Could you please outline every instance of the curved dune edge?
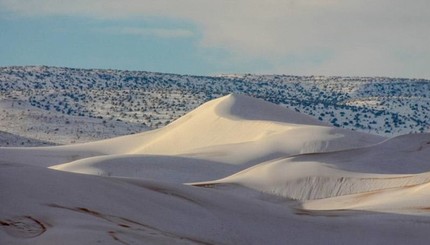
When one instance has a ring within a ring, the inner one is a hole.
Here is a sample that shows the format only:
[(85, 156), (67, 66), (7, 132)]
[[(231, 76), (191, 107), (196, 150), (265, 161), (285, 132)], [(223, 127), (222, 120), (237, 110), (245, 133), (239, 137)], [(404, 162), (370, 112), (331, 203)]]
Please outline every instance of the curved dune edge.
[(430, 182), (430, 172), (421, 174), (407, 175), (379, 174), (374, 174), (350, 172), (336, 169), (320, 165), (306, 163), (294, 164), (283, 164), (279, 161), (259, 165), (220, 180), (194, 183), (189, 184), (195, 186), (238, 185), (268, 194), (302, 201), (319, 199), (388, 189), (413, 186), (424, 184)]
[(267, 160), (298, 154), (331, 151), (361, 147), (376, 144), (386, 139), (382, 137), (326, 126), (312, 118), (267, 102), (242, 95), (229, 95), (206, 103), (167, 126), (161, 129), (89, 143), (55, 147), (29, 148), (0, 148), (2, 159), (9, 162), (47, 167), (99, 156), (144, 154), (149, 155), (180, 156), (241, 166), (245, 168)]
[(373, 211), (387, 213), (403, 213), (421, 215), (430, 215), (430, 207), (429, 203), (430, 197), (430, 182), (425, 182), (421, 184), (402, 186), (395, 188), (390, 188), (367, 192), (317, 200), (311, 200), (303, 202), (301, 206), (303, 209), (315, 211), (327, 211), (350, 210)]
[(312, 244), (333, 241), (343, 244), (420, 244), (428, 240), (430, 187), (430, 134), (407, 135), (390, 139), (315, 124), (289, 111), (255, 99), (234, 95), (230, 95), (208, 103), (162, 129), (85, 144), (40, 148), (0, 148), (0, 244), (271, 244)]

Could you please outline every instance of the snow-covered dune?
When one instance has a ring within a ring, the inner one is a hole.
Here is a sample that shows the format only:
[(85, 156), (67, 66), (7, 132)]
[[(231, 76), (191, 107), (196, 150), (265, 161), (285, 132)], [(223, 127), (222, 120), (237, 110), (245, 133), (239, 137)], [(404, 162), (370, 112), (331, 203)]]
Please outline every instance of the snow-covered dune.
[(413, 135), (400, 136), (376, 145), (363, 148), (335, 152), (308, 154), (301, 155), (265, 162), (225, 178), (218, 180), (192, 184), (197, 186), (220, 185), (238, 185), (277, 196), (301, 200), (311, 200), (391, 189), (409, 187), (430, 183), (430, 134)]
[(309, 117), (267, 102), (242, 95), (230, 95), (211, 101), (201, 106), (167, 126), (161, 129), (89, 143), (54, 147), (32, 148), (0, 148), (0, 153), (5, 161), (50, 166), (94, 156), (117, 154), (145, 154), (168, 155), (184, 155), (201, 159), (232, 164), (253, 164), (276, 157), (311, 152), (321, 152), (352, 148), (373, 144), (385, 139), (382, 137), (325, 126), (319, 121)]
[(327, 164), (333, 167), (349, 171), (392, 174), (418, 173), (430, 171), (430, 133), (423, 133), (421, 134), (410, 134), (392, 138), (378, 144), (360, 148), (323, 153), (305, 154), (295, 156), (285, 159), (285, 162), (297, 162), (320, 163)]
[(125, 154), (121, 155), (116, 155), (92, 157), (50, 167), (52, 169), (70, 172), (106, 176), (127, 177), (131, 178), (148, 179), (172, 183), (181, 183), (192, 182), (224, 177), (234, 173), (240, 170), (239, 166), (206, 160), (177, 156), (154, 155), (134, 154)]
[[(329, 127), (312, 118), (267, 102), (242, 95), (228, 95), (205, 104), (164, 128), (154, 131), (85, 145), (85, 150), (93, 149), (94, 152), (115, 153), (124, 153), (99, 157), (87, 158), (53, 167), (55, 169), (81, 173), (130, 177), (161, 178), (167, 181), (172, 181), (170, 172), (175, 170), (182, 173), (187, 172), (180, 180), (186, 182), (223, 177), (260, 162), (302, 153), (331, 151), (359, 147), (379, 142), (385, 138)], [(164, 171), (170, 177), (166, 179), (161, 176)], [(149, 171), (156, 166), (158, 172)], [(105, 144), (106, 148), (99, 147)]]
[[(156, 131), (151, 134), (151, 139), (130, 151), (134, 153), (159, 154), (198, 154), (203, 155), (207, 152), (209, 147), (217, 149), (219, 155), (235, 153), (230, 150), (238, 151), (242, 150), (255, 153), (255, 148), (269, 148), (276, 152), (285, 152), (289, 154), (297, 154), (304, 151), (317, 152), (343, 149), (367, 145), (382, 141), (382, 137), (353, 132), (346, 130), (332, 128), (310, 117), (261, 100), (242, 95), (231, 94), (209, 102), (203, 105), (162, 129)], [(230, 163), (234, 162), (234, 157), (229, 156), (228, 159), (219, 158)], [(264, 147), (260, 142), (264, 142), (268, 147)], [(272, 147), (276, 145), (282, 145), (276, 149)], [(214, 154), (209, 150), (208, 154)]]
[(345, 171), (332, 168), (324, 164), (312, 163), (293, 163), (282, 160), (278, 160), (270, 162), (263, 163), (228, 177), (219, 180), (196, 183), (191, 184), (197, 186), (230, 185), (240, 185), (261, 192), (281, 197), (299, 200), (312, 200), (367, 192), (393, 188), (413, 186), (430, 182), (430, 173), (404, 175), (364, 173)]
[(400, 186), (396, 188), (386, 188), (362, 193), (346, 195), (323, 199), (306, 201), (301, 205), (304, 209), (316, 211), (317, 210), (361, 210), (382, 212), (391, 213), (402, 213), (418, 215), (429, 215), (430, 207), (430, 182), (424, 182), (421, 184), (413, 184), (404, 186)]
[(204, 104), (164, 128), (132, 135), (83, 144), (36, 148), (0, 148), (0, 244), (252, 244), (313, 244), (317, 243), (360, 244), (421, 244), (428, 241), (430, 188), (430, 133), (404, 135), (392, 139), (330, 127), (314, 119), (260, 100), (241, 95), (229, 95)]
[(0, 164), (0, 244), (165, 244), (311, 244), (322, 243), (357, 244), (420, 244), (427, 240), (430, 227), (425, 217), (380, 214), (364, 215), (350, 213), (346, 216), (320, 213), (313, 216), (299, 210), (291, 209), (288, 204), (279, 205), (232, 195), (217, 190), (156, 182), (68, 173), (31, 166), (11, 164)]

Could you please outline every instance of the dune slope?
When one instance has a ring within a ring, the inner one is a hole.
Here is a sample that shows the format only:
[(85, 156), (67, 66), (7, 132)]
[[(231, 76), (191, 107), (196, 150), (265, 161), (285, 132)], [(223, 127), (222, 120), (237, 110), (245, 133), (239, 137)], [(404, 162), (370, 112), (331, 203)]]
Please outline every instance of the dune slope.
[(383, 243), (398, 244), (419, 244), (427, 239), (430, 226), (423, 217), (375, 214), (369, 215), (350, 214), (345, 216), (318, 215), (313, 217), (296, 212), (287, 205), (277, 205), (257, 200), (248, 199), (211, 189), (129, 179), (124, 179), (67, 173), (33, 166), (0, 164), (0, 192), (4, 198), (0, 198), (0, 244), (9, 244), (160, 244), (283, 244), (287, 241), (294, 244), (311, 244), (334, 241), (343, 244), (379, 244)]
[[(402, 189), (417, 186), (424, 186), (430, 182), (430, 145), (430, 134), (400, 136), (373, 146), (356, 149), (324, 153), (306, 154), (274, 160), (262, 163), (222, 179), (197, 183), (192, 185), (201, 186), (238, 185), (258, 191), (281, 197), (306, 201), (311, 200), (337, 197), (363, 193), (375, 193), (398, 188)], [(409, 194), (399, 198), (409, 199)]]
[(0, 153), (5, 161), (20, 163), (27, 163), (31, 162), (36, 165), (51, 166), (93, 156), (117, 154), (185, 155), (202, 159), (233, 164), (248, 164), (255, 163), (275, 157), (310, 152), (330, 151), (357, 147), (381, 142), (384, 138), (377, 136), (324, 126), (321, 122), (312, 118), (267, 102), (242, 95), (228, 95), (218, 99), (208, 102), (162, 129), (90, 143), (55, 147), (31, 148), (0, 148)]
[(430, 224), (430, 133), (405, 135), (391, 139), (330, 127), (314, 119), (260, 100), (241, 95), (228, 95), (204, 104), (166, 127), (157, 130), (90, 143), (65, 146), (34, 148), (0, 148), (0, 244), (269, 244), (312, 244), (321, 243), (334, 244), (422, 244), (428, 241)]

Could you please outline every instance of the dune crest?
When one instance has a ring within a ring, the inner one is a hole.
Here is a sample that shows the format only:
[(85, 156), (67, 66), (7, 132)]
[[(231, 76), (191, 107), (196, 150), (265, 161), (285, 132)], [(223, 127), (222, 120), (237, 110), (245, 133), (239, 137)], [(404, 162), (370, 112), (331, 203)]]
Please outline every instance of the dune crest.
[[(36, 148), (0, 148), (0, 244), (44, 244), (48, 243), (69, 244), (265, 244), (314, 244), (321, 241), (320, 237), (343, 244), (409, 244), (427, 241), (430, 218), (430, 133), (405, 135), (390, 139), (378, 136), (331, 127), (311, 118), (258, 99), (232, 94), (206, 103), (163, 128), (137, 134), (83, 144)], [(405, 237), (399, 231), (415, 235)], [(361, 215), (370, 211), (373, 215)]]

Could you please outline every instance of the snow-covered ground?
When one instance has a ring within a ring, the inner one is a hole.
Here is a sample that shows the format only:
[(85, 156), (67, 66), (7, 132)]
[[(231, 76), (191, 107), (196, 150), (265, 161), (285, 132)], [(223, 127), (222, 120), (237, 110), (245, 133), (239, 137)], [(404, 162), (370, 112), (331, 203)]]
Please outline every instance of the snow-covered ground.
[(316, 119), (265, 101), (241, 95), (232, 94), (207, 102), (166, 126), (155, 130), (93, 142), (61, 146), (37, 147), (0, 147), (0, 244), (288, 244), (426, 244), (430, 238), (430, 188), (430, 133), (411, 134), (390, 138), (333, 127)]
[[(415, 132), (428, 132), (430, 125), (430, 80), (374, 77), (363, 78), (359, 77), (290, 76), (284, 75), (227, 75), (207, 77), (131, 71), (62, 68), (39, 66), (0, 68), (0, 130), (20, 136), (60, 144), (85, 142), (145, 131), (149, 128), (161, 128), (209, 100), (232, 93), (250, 95), (311, 116), (325, 123), (343, 128), (390, 137)], [(19, 145), (23, 142), (10, 142), (10, 145)]]
[(9, 137), (5, 140), (0, 141), (0, 146), (36, 146), (62, 144), (80, 143), (103, 139), (140, 132), (148, 130), (144, 125), (133, 123), (80, 116), (67, 115), (54, 111), (47, 111), (31, 106), (27, 101), (7, 100), (0, 101), (0, 130), (4, 130), (4, 134), (13, 135), (16, 137)]

